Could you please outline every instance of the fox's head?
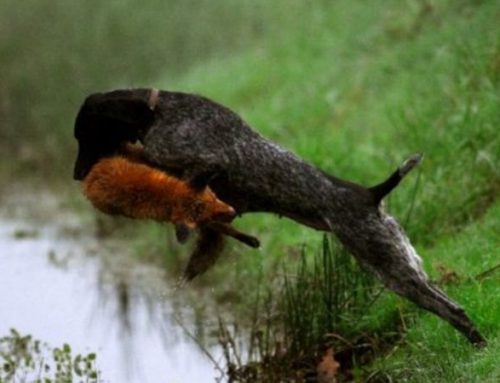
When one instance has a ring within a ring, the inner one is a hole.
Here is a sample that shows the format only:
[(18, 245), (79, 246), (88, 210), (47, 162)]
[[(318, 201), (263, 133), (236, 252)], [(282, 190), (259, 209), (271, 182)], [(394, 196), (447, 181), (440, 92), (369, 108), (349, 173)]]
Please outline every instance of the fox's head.
[(229, 205), (218, 199), (211, 189), (207, 187), (203, 191), (199, 192), (193, 191), (193, 193), (180, 201), (177, 210), (173, 215), (180, 218), (178, 219), (183, 222), (188, 226), (192, 228), (198, 227), (201, 224), (212, 221), (223, 222), (231, 222), (236, 216), (236, 211)]

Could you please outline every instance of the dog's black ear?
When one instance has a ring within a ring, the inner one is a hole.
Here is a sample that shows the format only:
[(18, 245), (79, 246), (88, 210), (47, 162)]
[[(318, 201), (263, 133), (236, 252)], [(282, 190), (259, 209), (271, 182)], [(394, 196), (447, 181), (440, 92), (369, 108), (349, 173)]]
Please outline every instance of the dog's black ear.
[(185, 170), (183, 177), (186, 181), (194, 190), (198, 191), (202, 191), (216, 178), (220, 176), (222, 172), (217, 168), (213, 167), (209, 167), (206, 169), (200, 169), (197, 167)]
[(423, 154), (418, 153), (411, 156), (387, 179), (383, 182), (375, 186), (368, 189), (371, 193), (375, 204), (378, 205), (382, 200), (386, 196), (395, 188), (408, 173), (420, 163), (423, 158)]
[(150, 101), (150, 96), (151, 90), (138, 89), (136, 90), (120, 90), (104, 93), (96, 93), (87, 97), (80, 109), (76, 119), (74, 132), (77, 139), (91, 135), (93, 136), (99, 133), (98, 131), (112, 127), (121, 127), (127, 130), (145, 128), (151, 126), (154, 120), (155, 114), (154, 108), (151, 108)]
[[(136, 89), (134, 90), (120, 90), (104, 93), (98, 93), (88, 96), (80, 109), (75, 121), (74, 134), (79, 143), (79, 149), (73, 175), (74, 179), (81, 180), (87, 175), (93, 165), (103, 157), (113, 154), (125, 142), (133, 142), (142, 137), (155, 120), (155, 112), (150, 103), (152, 90), (144, 89)], [(156, 97), (155, 102), (159, 96), (155, 90)]]
[(204, 172), (192, 176), (188, 178), (187, 182), (193, 189), (197, 191), (201, 191), (205, 189), (208, 185), (210, 181), (215, 177), (214, 173), (210, 172)]

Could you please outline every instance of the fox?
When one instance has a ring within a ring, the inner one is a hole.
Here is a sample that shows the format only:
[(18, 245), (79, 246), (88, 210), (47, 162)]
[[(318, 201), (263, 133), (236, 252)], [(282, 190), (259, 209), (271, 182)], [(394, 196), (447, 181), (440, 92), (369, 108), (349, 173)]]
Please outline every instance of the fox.
[(186, 183), (161, 171), (152, 168), (144, 164), (133, 161), (123, 156), (115, 156), (103, 159), (96, 164), (83, 182), (83, 193), (99, 211), (112, 215), (121, 215), (135, 219), (150, 219), (162, 222), (168, 222), (193, 229), (197, 228), (200, 224), (214, 220), (229, 221), (235, 217), (235, 210), (230, 206), (220, 201), (209, 188), (199, 191), (192, 188)]
[(223, 247), (223, 234), (230, 236), (254, 248), (259, 246), (258, 239), (243, 233), (228, 224), (236, 215), (234, 208), (220, 200), (208, 186), (199, 187), (193, 182), (187, 182), (147, 164), (142, 155), (142, 148), (137, 145), (126, 145), (119, 154), (103, 158), (96, 163), (82, 182), (82, 192), (96, 209), (108, 215), (119, 215), (134, 219), (150, 219), (175, 225), (177, 238), (182, 243), (186, 241), (191, 231), (198, 229), (201, 234), (184, 274), (184, 279), (188, 281), (207, 270), (215, 262)]
[(183, 179), (203, 178), (220, 199), (234, 208), (238, 214), (264, 212), (286, 217), (316, 230), (334, 234), (361, 266), (376, 276), (387, 288), (447, 321), (477, 347), (485, 347), (487, 342), (463, 309), (428, 279), (420, 258), (400, 224), (384, 208), (383, 200), (422, 160), (422, 154), (414, 154), (405, 161), (384, 181), (370, 188), (339, 178), (320, 169), (286, 149), (262, 136), (237, 114), (227, 107), (200, 95), (163, 90), (142, 88), (138, 89), (121, 89), (89, 95), (82, 104), (75, 120), (74, 134), (79, 146), (73, 174), (74, 179), (82, 179), (97, 160), (125, 142), (139, 141), (143, 146), (145, 158), (154, 165), (173, 172)]

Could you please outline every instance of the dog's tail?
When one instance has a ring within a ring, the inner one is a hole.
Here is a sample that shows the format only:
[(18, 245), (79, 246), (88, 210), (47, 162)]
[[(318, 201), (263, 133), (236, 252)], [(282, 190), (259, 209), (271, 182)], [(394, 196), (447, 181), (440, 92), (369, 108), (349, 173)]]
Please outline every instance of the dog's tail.
[(373, 196), (375, 204), (379, 204), (385, 196), (387, 196), (401, 181), (408, 173), (420, 163), (423, 158), (423, 156), (420, 152), (411, 156), (387, 179), (383, 182), (379, 184), (368, 189)]

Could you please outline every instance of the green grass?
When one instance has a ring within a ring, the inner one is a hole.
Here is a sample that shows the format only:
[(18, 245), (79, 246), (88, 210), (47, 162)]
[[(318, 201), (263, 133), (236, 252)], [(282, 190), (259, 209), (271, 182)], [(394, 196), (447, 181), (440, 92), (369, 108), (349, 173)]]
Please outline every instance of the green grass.
[[(282, 292), (278, 293), (276, 298), (283, 299), (282, 306), (285, 345), (290, 355), (296, 357), (316, 351), (319, 345), (325, 342), (325, 334), (340, 334), (347, 338), (351, 336), (357, 337), (360, 332), (360, 324), (379, 295), (374, 287), (374, 280), (372, 276), (361, 270), (351, 256), (334, 241), (330, 241), (325, 236), (321, 250), (311, 257), (311, 250), (302, 249), (301, 256), (297, 269), (293, 271), (285, 269), (284, 285)], [(313, 258), (312, 262), (307, 258)]]
[(89, 383), (98, 383), (103, 381), (100, 371), (98, 370), (95, 353), (83, 354), (75, 354), (67, 343), (60, 347), (52, 347), (30, 335), (22, 335), (14, 329), (10, 329), (9, 334), (3, 335), (0, 339), (0, 362), (2, 367), (0, 371), (0, 383), (30, 382), (39, 383), (50, 383), (71, 382), (75, 381)]
[(421, 313), (414, 320), (412, 326), (408, 330), (404, 345), (391, 355), (380, 358), (372, 367), (374, 371), (382, 371), (392, 377), (393, 381), (424, 382), (434, 381), (445, 382), (497, 382), (500, 378), (500, 370), (498, 364), (500, 356), (500, 333), (499, 329), (500, 317), (500, 269), (478, 280), (477, 276), (499, 264), (500, 233), (500, 203), (496, 202), (481, 219), (467, 227), (462, 233), (442, 239), (440, 243), (426, 252), (427, 261), (435, 266), (443, 265), (445, 272), (455, 271), (456, 275), (454, 282), (445, 287), (447, 292), (463, 306), (477, 324), (489, 342), (489, 346), (484, 350), (479, 351), (473, 348), (450, 326), (431, 314)]

